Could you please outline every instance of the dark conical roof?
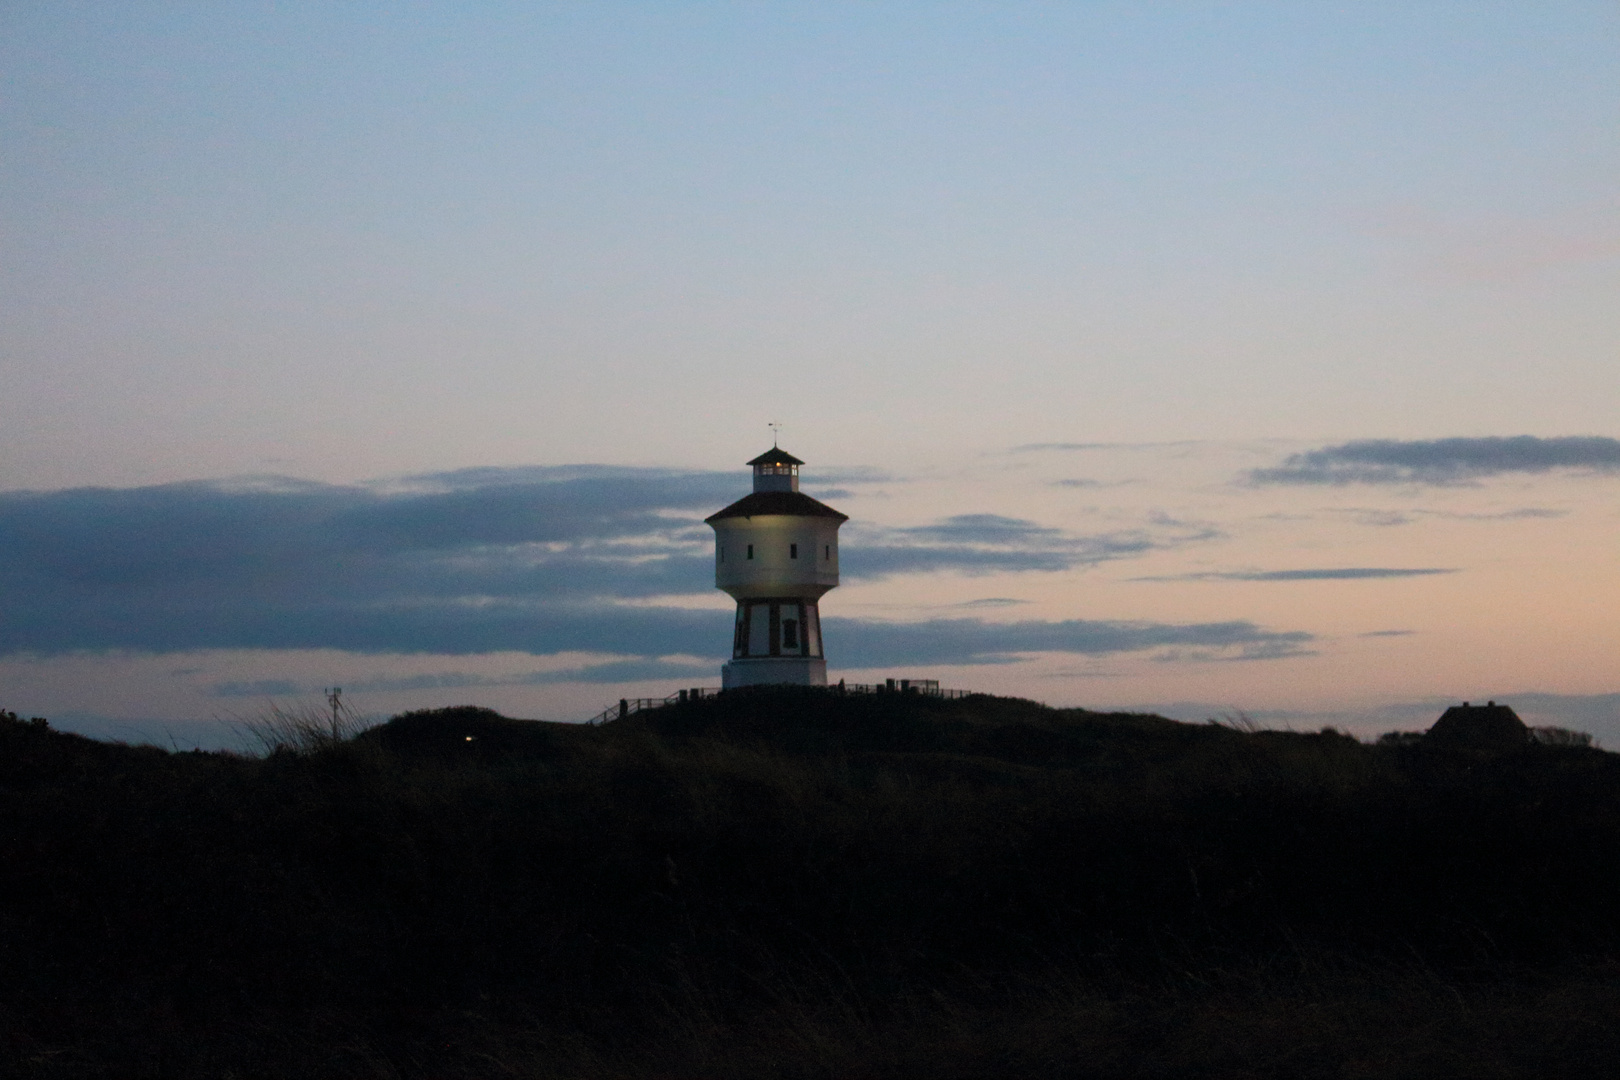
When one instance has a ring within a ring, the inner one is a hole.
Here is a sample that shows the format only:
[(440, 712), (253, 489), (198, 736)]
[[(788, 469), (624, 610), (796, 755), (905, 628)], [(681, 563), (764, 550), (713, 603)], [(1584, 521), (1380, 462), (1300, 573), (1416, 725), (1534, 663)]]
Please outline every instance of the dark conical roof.
[(805, 463), (794, 456), (774, 446), (772, 449), (758, 456), (747, 463), (751, 466), (766, 464), (802, 465)]
[(725, 518), (767, 516), (825, 517), (848, 520), (848, 516), (803, 493), (790, 491), (754, 492), (705, 519), (708, 524)]
[(1529, 729), (1509, 706), (1499, 705), (1493, 701), (1481, 706), (1467, 704), (1449, 707), (1425, 734), (1425, 741), (1455, 746), (1482, 749), (1507, 749), (1526, 744), (1530, 738)]

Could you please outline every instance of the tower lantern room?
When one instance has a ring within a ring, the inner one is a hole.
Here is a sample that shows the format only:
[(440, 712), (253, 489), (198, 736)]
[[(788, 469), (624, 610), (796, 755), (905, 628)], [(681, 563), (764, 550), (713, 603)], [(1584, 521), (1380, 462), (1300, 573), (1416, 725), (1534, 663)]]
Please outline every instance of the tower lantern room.
[(770, 491), (788, 491), (797, 492), (799, 488), (799, 468), (803, 463), (800, 459), (774, 447), (748, 462), (753, 468), (755, 492)]
[(819, 619), (819, 597), (838, 585), (837, 530), (848, 516), (799, 491), (799, 459), (775, 447), (751, 461), (754, 492), (706, 519), (716, 533), (716, 586), (737, 600), (732, 660), (723, 667), (723, 687), (780, 683), (826, 685), (826, 666)]

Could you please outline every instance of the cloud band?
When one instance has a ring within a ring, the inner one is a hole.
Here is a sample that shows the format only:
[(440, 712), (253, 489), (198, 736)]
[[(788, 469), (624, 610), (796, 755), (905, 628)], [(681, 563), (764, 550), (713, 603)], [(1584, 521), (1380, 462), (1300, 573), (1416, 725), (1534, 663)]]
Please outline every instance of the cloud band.
[[(279, 480), (0, 494), (0, 655), (122, 649), (155, 653), (213, 649), (336, 649), (354, 652), (459, 655), (512, 651), (541, 655), (578, 651), (633, 658), (580, 679), (632, 679), (636, 671), (674, 675), (656, 659), (726, 645), (728, 612), (656, 603), (656, 597), (710, 594), (711, 538), (697, 516), (736, 495), (733, 475), (575, 466), (553, 469), (483, 469), (415, 478), (390, 486), (334, 486)], [(827, 619), (829, 646), (850, 666), (1003, 663), (1037, 652), (1098, 654), (1173, 650), (1187, 658), (1252, 658), (1297, 653), (1310, 635), (1268, 631), (1243, 621), (1185, 625), (1081, 621), (994, 623), (965, 617), (904, 624)], [(848, 559), (851, 577), (925, 572), (1056, 571), (1208, 536), (1200, 527), (1159, 520), (1140, 532), (1080, 538), (1024, 520), (979, 513), (882, 533), (877, 543), (854, 545)]]
[(1355, 441), (1290, 455), (1280, 466), (1253, 470), (1247, 474), (1250, 482), (1262, 484), (1456, 484), (1508, 473), (1544, 473), (1561, 470), (1609, 473), (1620, 471), (1620, 440), (1597, 436), (1544, 438), (1519, 436), (1406, 441), (1386, 440)]

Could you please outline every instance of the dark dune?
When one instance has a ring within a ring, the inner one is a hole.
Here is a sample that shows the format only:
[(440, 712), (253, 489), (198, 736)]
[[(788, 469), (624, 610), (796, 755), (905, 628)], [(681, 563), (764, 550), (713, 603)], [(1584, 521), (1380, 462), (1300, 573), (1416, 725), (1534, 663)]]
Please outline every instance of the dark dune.
[(594, 728), (513, 720), (474, 707), (404, 715), (356, 737), (257, 759), (101, 744), (11, 717), (0, 724), (0, 1009), (8, 1076), (1094, 1076), (1611, 1075), (1619, 1065), (1620, 756), (1520, 739), (1504, 749), (1413, 739), (1366, 745), (1342, 734), (1257, 732), (985, 697), (852, 696), (785, 688), (682, 703)]

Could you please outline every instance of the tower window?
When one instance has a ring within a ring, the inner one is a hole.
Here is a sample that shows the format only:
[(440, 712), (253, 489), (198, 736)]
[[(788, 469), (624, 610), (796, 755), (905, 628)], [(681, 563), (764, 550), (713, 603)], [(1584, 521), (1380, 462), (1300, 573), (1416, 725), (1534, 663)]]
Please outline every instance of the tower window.
[(746, 559), (754, 559), (754, 545), (750, 544), (747, 547)]
[(824, 560), (830, 561), (830, 545), (824, 545)]
[(790, 545), (790, 559), (798, 559), (798, 546), (795, 542)]
[(800, 646), (798, 630), (798, 621), (794, 619), (783, 619), (781, 623), (782, 643), (783, 649), (791, 649), (798, 650)]
[(745, 655), (752, 657), (765, 657), (773, 654), (772, 629), (772, 604), (768, 603), (753, 603), (749, 605), (746, 651)]

